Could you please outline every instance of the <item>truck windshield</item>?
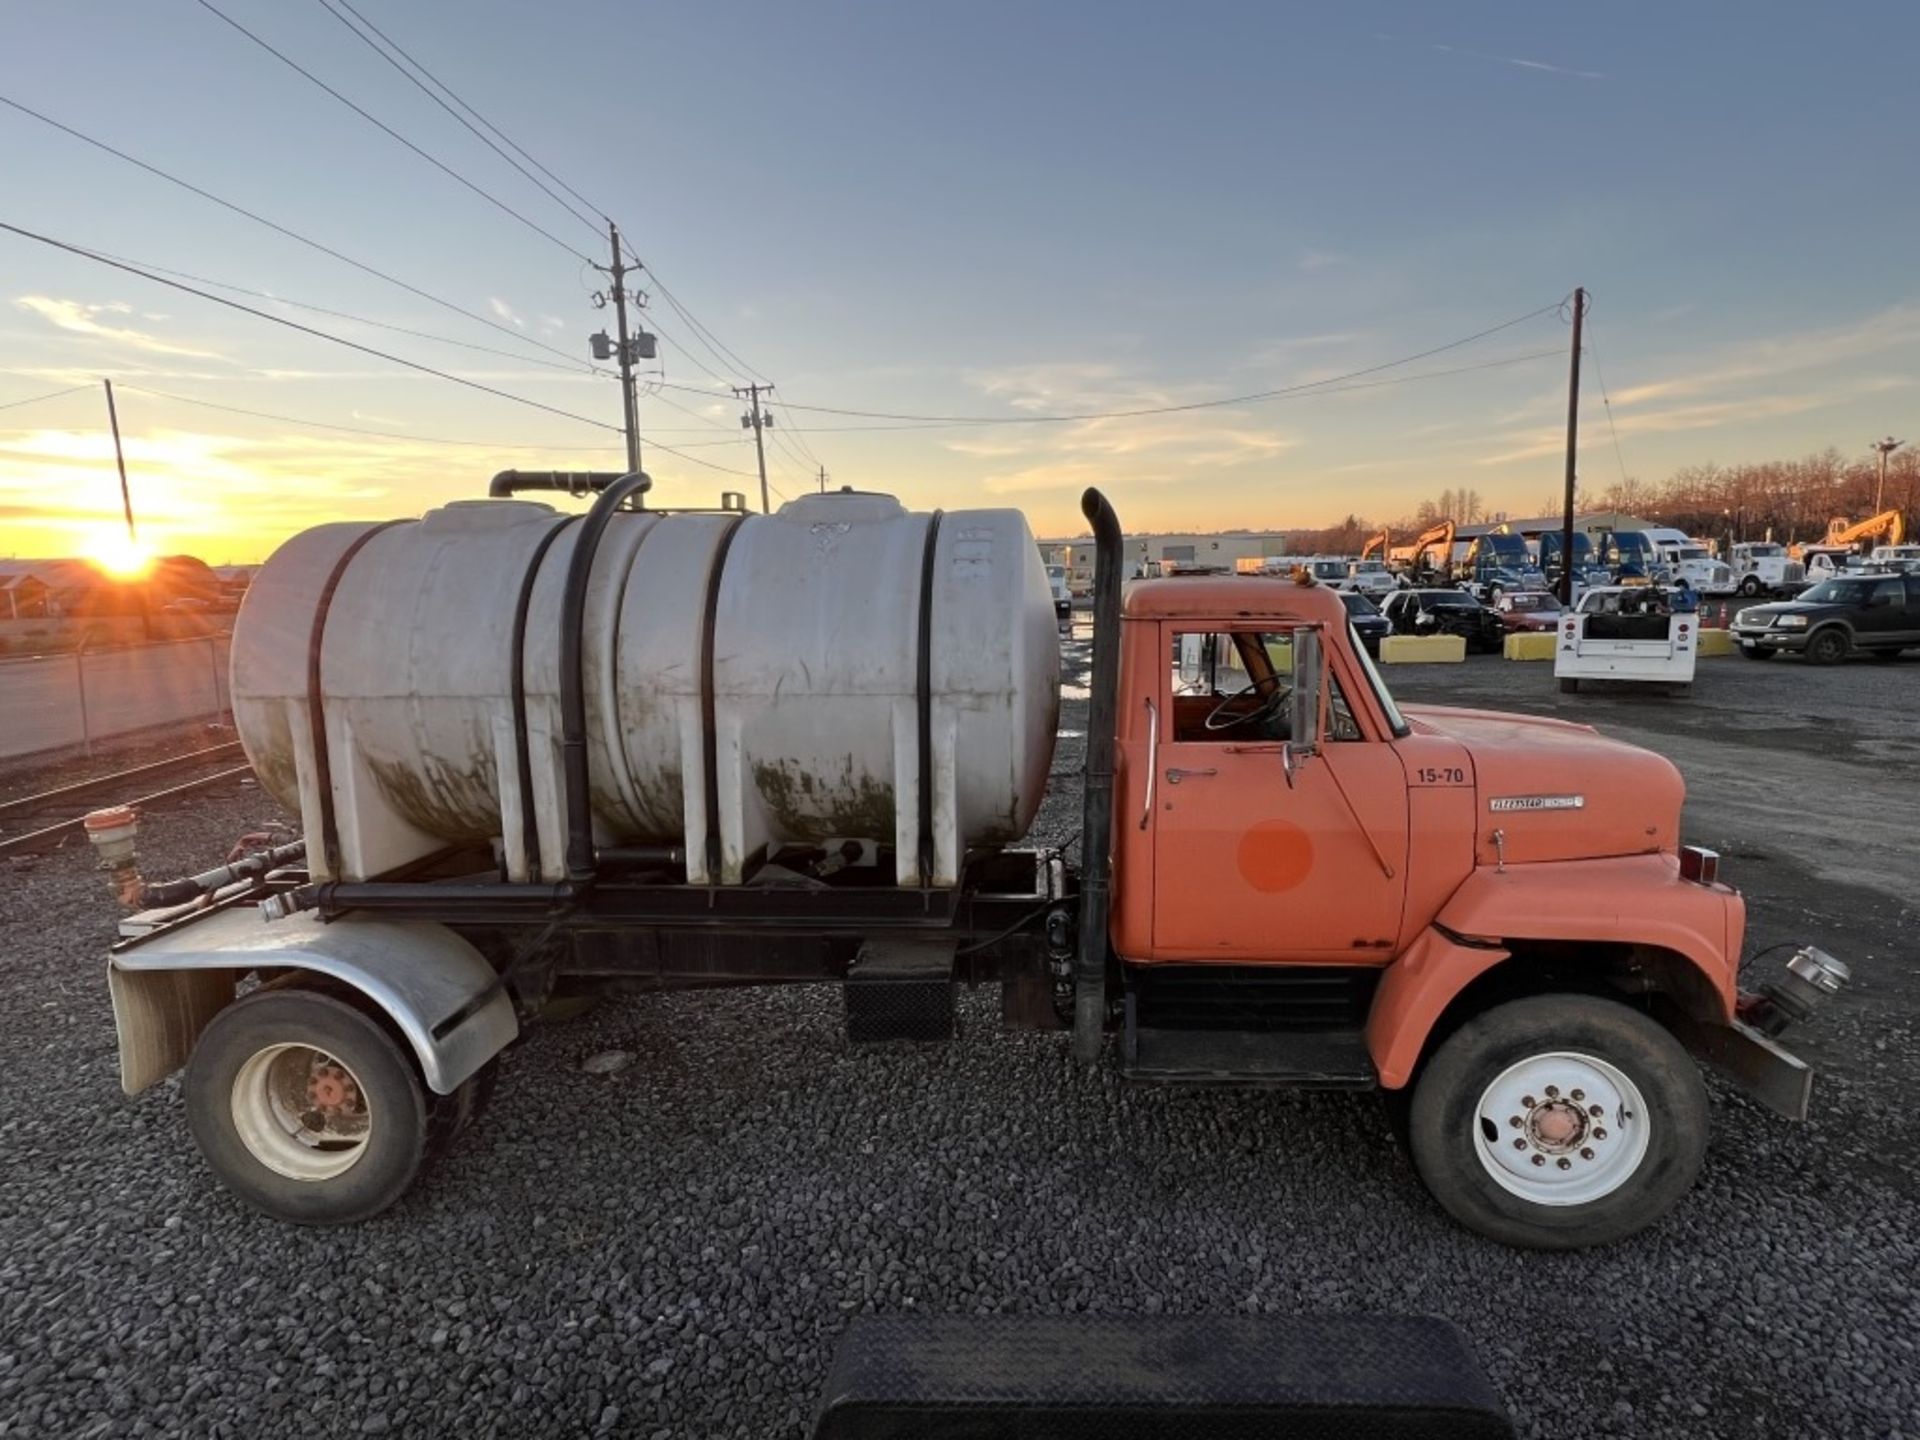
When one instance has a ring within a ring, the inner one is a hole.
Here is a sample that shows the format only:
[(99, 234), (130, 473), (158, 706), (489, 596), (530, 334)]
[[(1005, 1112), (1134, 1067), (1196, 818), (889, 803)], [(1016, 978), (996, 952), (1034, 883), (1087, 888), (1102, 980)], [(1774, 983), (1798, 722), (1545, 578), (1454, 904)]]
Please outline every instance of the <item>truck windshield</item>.
[(1410, 734), (1410, 727), (1394, 701), (1372, 659), (1355, 631), (1349, 626), (1349, 641), (1352, 651), (1387, 720), (1391, 732), (1398, 738)]
[(1784, 548), (1778, 544), (1764, 543), (1755, 543), (1746, 547), (1746, 554), (1752, 558), (1771, 558), (1780, 556), (1784, 554)]

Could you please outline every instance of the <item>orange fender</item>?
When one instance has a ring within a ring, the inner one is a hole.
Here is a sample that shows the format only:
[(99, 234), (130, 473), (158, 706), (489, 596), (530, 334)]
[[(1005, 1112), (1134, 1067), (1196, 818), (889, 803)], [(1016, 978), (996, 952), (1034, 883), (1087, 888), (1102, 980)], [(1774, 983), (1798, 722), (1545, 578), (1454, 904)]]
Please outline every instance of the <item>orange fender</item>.
[[(1531, 940), (1628, 944), (1670, 951), (1690, 961), (1710, 987), (1724, 1021), (1733, 1015), (1736, 973), (1745, 924), (1744, 902), (1729, 887), (1698, 885), (1680, 878), (1677, 855), (1657, 854), (1476, 869), (1447, 902), (1434, 921), (1383, 974), (1368, 1017), (1367, 1042), (1383, 1087), (1400, 1088), (1407, 1083), (1436, 1020), (1471, 981), (1509, 956), (1508, 943)], [(1494, 946), (1455, 943), (1446, 934), (1499, 943)]]

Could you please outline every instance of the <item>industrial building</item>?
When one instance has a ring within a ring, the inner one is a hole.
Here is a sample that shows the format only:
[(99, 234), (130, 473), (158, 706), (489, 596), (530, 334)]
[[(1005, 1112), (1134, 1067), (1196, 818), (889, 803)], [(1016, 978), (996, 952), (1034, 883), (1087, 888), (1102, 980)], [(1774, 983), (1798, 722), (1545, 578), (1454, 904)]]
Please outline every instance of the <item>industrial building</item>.
[[(1228, 532), (1153, 532), (1127, 535), (1123, 541), (1128, 574), (1158, 573), (1161, 560), (1233, 571), (1237, 559), (1289, 554), (1286, 531), (1232, 531)], [(1046, 563), (1067, 565), (1069, 589), (1076, 595), (1091, 592), (1094, 554), (1091, 538), (1076, 540), (1041, 540), (1038, 546)]]

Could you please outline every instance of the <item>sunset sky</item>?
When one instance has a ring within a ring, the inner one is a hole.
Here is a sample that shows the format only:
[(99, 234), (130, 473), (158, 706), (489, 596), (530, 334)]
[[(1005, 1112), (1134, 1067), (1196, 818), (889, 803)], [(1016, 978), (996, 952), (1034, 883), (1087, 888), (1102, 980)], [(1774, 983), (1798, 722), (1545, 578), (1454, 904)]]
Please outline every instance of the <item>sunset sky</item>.
[[(1441, 346), (1590, 288), (1595, 298), (1581, 474), (1596, 491), (1625, 473), (1656, 481), (1685, 463), (1776, 458), (1914, 429), (1920, 346), (1912, 79), (1920, 12), (1910, 4), (1577, 7), (1501, 4), (648, 3), (614, 0), (354, 0), (358, 10), (623, 228), (639, 254), (713, 336), (777, 385), (773, 485), (789, 496), (808, 488), (815, 454), (839, 484), (894, 491), (914, 506), (1018, 505), (1042, 534), (1076, 532), (1081, 486), (1107, 487), (1130, 529), (1318, 525), (1354, 510), (1381, 519), (1462, 484), (1501, 509), (1532, 510), (1559, 485), (1567, 328), (1553, 311), (1343, 390), (1143, 419), (916, 427), (786, 406), (996, 419), (1172, 405), (1327, 380)], [(0, 94), (507, 328), (494, 331), (339, 263), (0, 105), (0, 220), (115, 256), (443, 337), (427, 339), (220, 290), (243, 303), (613, 426), (618, 387), (584, 370), (598, 276), (290, 71), (194, 0), (5, 0)], [(614, 431), (475, 393), (0, 231), (0, 555), (75, 553), (118, 519), (119, 498), (98, 378), (114, 378), (143, 537), (217, 562), (259, 559), (289, 532), (330, 517), (392, 517), (481, 492), (494, 469), (617, 467)], [(487, 150), (314, 0), (214, 0), (223, 11), (563, 242), (601, 259), (605, 242)], [(722, 488), (756, 491), (751, 443), (720, 380), (749, 379), (656, 295), (667, 389), (642, 401), (642, 436), (685, 451), (647, 457), (663, 503), (710, 503)]]

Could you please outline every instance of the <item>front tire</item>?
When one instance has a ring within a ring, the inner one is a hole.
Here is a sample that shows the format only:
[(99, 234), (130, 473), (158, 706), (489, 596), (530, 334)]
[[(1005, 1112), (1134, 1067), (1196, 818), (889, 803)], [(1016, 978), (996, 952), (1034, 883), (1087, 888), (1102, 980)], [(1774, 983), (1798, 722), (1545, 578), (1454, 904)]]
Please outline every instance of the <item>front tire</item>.
[(204, 1029), (187, 1067), (184, 1090), (188, 1121), (196, 1143), (218, 1179), (247, 1204), (277, 1219), (308, 1225), (343, 1224), (368, 1219), (394, 1204), (415, 1182), (431, 1152), (438, 1150), (458, 1119), (456, 1104), (429, 1096), (409, 1054), (377, 1019), (347, 1001), (320, 990), (293, 988), (258, 991), (225, 1008)]
[(1471, 1019), (1440, 1045), (1416, 1084), (1411, 1115), (1411, 1146), (1416, 1169), (1437, 1200), (1461, 1224), (1504, 1243), (1527, 1248), (1568, 1249), (1606, 1244), (1630, 1236), (1661, 1218), (1694, 1185), (1704, 1157), (1709, 1123), (1707, 1092), (1696, 1066), (1672, 1036), (1649, 1018), (1613, 1000), (1577, 994), (1555, 994), (1508, 1002)]
[(1747, 660), (1766, 661), (1774, 659), (1775, 651), (1757, 646), (1740, 646), (1740, 652)]
[(1844, 630), (1837, 627), (1831, 627), (1815, 632), (1808, 641), (1805, 654), (1809, 663), (1817, 665), (1831, 665), (1839, 663), (1845, 659), (1852, 648), (1850, 638)]
[(1739, 586), (1739, 593), (1743, 596), (1750, 598), (1758, 596), (1761, 592), (1762, 585), (1757, 575), (1750, 574), (1742, 579)]
[(1571, 694), (1578, 693), (1580, 686), (1580, 679), (1573, 677), (1563, 677), (1558, 680), (1558, 690), (1564, 694)]

